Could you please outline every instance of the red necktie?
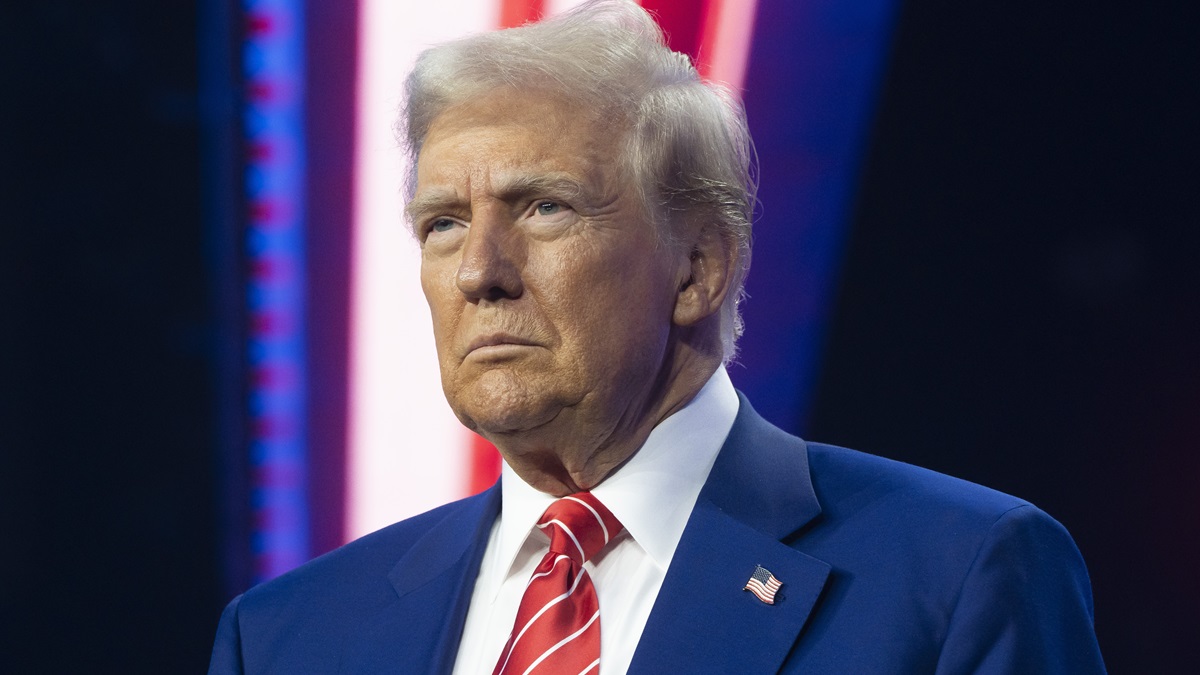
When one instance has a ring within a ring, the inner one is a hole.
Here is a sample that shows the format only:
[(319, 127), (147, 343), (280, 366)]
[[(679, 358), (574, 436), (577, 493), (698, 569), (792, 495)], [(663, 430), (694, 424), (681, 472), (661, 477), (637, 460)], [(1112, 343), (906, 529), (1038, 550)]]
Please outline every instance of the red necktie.
[(531, 576), (519, 606), (514, 627), (495, 667), (493, 675), (583, 674), (598, 671), (600, 652), (599, 604), (591, 579), (582, 564), (601, 550), (622, 528), (620, 522), (589, 492), (581, 492), (557, 500), (544, 513), (537, 526), (550, 536), (550, 549)]

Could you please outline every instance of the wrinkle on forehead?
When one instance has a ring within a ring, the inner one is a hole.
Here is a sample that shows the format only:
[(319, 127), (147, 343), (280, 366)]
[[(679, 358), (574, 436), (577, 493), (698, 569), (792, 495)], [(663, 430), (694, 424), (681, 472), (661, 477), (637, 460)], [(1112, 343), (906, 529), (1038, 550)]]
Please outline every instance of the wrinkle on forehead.
[(429, 139), (441, 125), (454, 125), (463, 128), (509, 124), (517, 126), (536, 126), (537, 121), (550, 125), (612, 126), (616, 119), (611, 111), (599, 110), (552, 88), (530, 87), (526, 88), (498, 87), (476, 97), (454, 104), (442, 110), (432, 121), (425, 135)]
[[(611, 124), (596, 123), (588, 112), (559, 99), (531, 100), (500, 94), (445, 110), (432, 124), (417, 164), (418, 177), (416, 194), (404, 211), (413, 226), (438, 212), (467, 217), (472, 202), (484, 197), (511, 203), (542, 198), (563, 201), (580, 211), (602, 211), (619, 200), (629, 186), (615, 149)], [(568, 145), (574, 152), (563, 154), (563, 147)]]

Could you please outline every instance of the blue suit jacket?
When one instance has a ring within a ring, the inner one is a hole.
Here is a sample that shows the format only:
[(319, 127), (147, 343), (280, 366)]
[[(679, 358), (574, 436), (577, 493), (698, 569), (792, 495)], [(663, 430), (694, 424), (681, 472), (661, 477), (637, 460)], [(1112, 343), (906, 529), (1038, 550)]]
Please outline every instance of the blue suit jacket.
[[(762, 420), (743, 397), (738, 417), (691, 515), (632, 662), (629, 673), (1103, 673), (1104, 669), (1093, 631), (1090, 585), (1081, 555), (1062, 526), (1031, 504), (986, 488), (904, 464), (840, 448), (802, 442)], [(219, 626), (210, 673), (447, 673), (451, 670), (487, 536), (501, 503), (498, 485), (479, 495), (453, 503), (368, 535), (240, 596), (227, 607)], [(758, 564), (784, 582), (772, 606), (741, 589)]]

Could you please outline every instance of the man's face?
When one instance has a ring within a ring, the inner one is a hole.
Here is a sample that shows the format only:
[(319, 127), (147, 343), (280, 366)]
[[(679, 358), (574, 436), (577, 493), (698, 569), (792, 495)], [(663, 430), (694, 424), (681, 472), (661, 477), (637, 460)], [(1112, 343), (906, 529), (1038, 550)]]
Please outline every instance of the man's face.
[(422, 286), (430, 306), (444, 389), (452, 408), (464, 423), (486, 435), (527, 432), (562, 427), (597, 437), (581, 439), (584, 445), (638, 423), (653, 399), (668, 347), (676, 290), (686, 276), (687, 256), (672, 255), (658, 240), (618, 159), (619, 133), (574, 106), (536, 92), (492, 95), (451, 109), (435, 119), (418, 159), (416, 196), (408, 208), (422, 246)]

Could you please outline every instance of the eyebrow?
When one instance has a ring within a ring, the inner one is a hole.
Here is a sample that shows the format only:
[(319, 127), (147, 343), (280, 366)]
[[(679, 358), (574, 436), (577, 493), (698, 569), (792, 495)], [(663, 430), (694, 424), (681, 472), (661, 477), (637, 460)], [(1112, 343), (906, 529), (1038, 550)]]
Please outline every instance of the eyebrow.
[(462, 201), (452, 189), (436, 188), (416, 196), (405, 205), (404, 213), (410, 224), (414, 228), (427, 213), (450, 210), (458, 208)]
[(495, 192), (502, 200), (511, 202), (537, 195), (567, 200), (573, 202), (581, 201), (588, 192), (584, 185), (577, 177), (561, 172), (552, 172), (539, 174), (522, 174), (501, 180)]
[[(561, 172), (549, 172), (538, 174), (517, 174), (506, 177), (502, 176), (491, 191), (501, 200), (511, 203), (535, 196), (565, 200), (574, 203), (583, 201), (588, 192), (583, 182), (573, 175)], [(431, 213), (461, 211), (465, 200), (452, 188), (434, 187), (416, 196), (405, 205), (404, 213), (413, 227)]]

